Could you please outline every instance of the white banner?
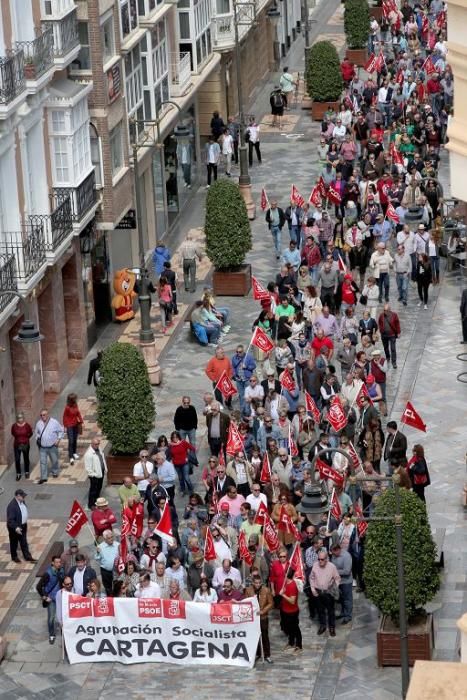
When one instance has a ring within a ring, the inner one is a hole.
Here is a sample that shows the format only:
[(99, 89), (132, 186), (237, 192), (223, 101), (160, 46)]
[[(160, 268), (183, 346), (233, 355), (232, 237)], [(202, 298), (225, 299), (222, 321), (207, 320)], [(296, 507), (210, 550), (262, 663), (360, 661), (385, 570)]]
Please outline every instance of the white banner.
[(155, 598), (147, 599), (106, 598), (92, 599), (64, 593), (62, 598), (63, 608), (63, 635), (70, 663), (117, 662), (127, 664), (153, 662), (162, 662), (186, 665), (231, 665), (253, 668), (260, 634), (259, 606), (256, 597), (235, 603), (198, 603)]

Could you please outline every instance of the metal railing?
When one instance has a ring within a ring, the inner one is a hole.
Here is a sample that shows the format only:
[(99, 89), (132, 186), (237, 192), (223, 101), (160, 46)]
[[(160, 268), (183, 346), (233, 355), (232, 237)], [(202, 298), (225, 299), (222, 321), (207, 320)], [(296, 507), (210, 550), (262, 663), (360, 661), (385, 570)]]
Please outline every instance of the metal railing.
[[(10, 254), (0, 254), (0, 291), (5, 290), (17, 290), (16, 275), (16, 264), (14, 255)], [(14, 297), (14, 295), (2, 294), (0, 297), (0, 314), (7, 307)]]
[(181, 96), (189, 85), (191, 78), (191, 60), (189, 52), (185, 52), (183, 53), (170, 53), (169, 55), (171, 82), (171, 87), (170, 89), (172, 96), (177, 97)]
[(38, 78), (42, 75), (53, 65), (54, 41), (52, 28), (47, 28), (33, 40), (16, 42), (15, 45), (17, 49), (21, 49), (24, 53), (24, 73), (27, 80), (34, 80)]
[(53, 20), (47, 20), (42, 23), (46, 31), (52, 31), (53, 35), (53, 55), (60, 58), (65, 56), (79, 44), (79, 39), (77, 21), (77, 13), (76, 10), (61, 19)]
[(42, 227), (37, 227), (29, 225), (25, 225), (22, 231), (16, 232), (3, 232), (0, 236), (0, 253), (7, 257), (13, 256), (16, 262), (15, 271), (15, 282), (26, 283), (35, 275), (46, 262), (46, 248), (44, 231)]
[(6, 56), (0, 57), (0, 104), (7, 104), (14, 100), (25, 88), (24, 63), (24, 54), (22, 50), (11, 52)]
[(53, 188), (52, 201), (60, 204), (69, 198), (71, 202), (71, 209), (72, 221), (79, 222), (95, 204), (97, 200), (97, 195), (95, 187), (95, 172), (93, 169), (90, 174), (75, 188)]
[(35, 229), (39, 229), (43, 232), (46, 252), (55, 252), (61, 244), (73, 230), (73, 221), (71, 199), (68, 194), (55, 203), (54, 209), (50, 215), (44, 215), (36, 214), (28, 216), (30, 226)]

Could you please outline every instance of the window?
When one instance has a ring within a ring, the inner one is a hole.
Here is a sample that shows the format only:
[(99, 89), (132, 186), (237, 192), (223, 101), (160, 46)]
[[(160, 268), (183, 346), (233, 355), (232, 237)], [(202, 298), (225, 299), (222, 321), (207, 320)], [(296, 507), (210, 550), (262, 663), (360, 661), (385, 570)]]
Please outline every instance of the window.
[(128, 114), (131, 115), (142, 101), (142, 73), (140, 48), (138, 44), (132, 51), (125, 56), (125, 83)]
[(91, 70), (90, 48), (89, 43), (88, 26), (87, 22), (78, 22), (78, 34), (81, 47), (78, 55), (71, 65), (71, 70)]
[(112, 176), (114, 177), (123, 166), (123, 154), (122, 131), (122, 123), (118, 123), (110, 133), (109, 137), (110, 143)]
[(231, 11), (230, 6), (230, 0), (216, 0), (216, 11), (217, 15), (228, 14), (230, 14)]
[(59, 110), (53, 110), (51, 114), (52, 122), (52, 130), (54, 133), (61, 132), (65, 132), (65, 111), (63, 110), (57, 111)]
[(101, 149), (100, 140), (96, 130), (93, 124), (89, 124), (90, 132), (90, 149), (91, 161), (94, 168), (95, 174), (95, 179), (96, 187), (102, 187), (102, 174), (101, 153)]
[(138, 26), (138, 21), (137, 0), (120, 0), (121, 23), (123, 39), (133, 30)]
[(69, 182), (68, 142), (68, 137), (53, 137), (53, 151), (54, 169), (56, 177), (56, 182), (59, 183)]
[[(210, 27), (211, 21), (211, 0), (192, 0), (191, 13), (184, 11), (179, 11), (181, 7), (190, 7), (188, 2), (178, 2), (179, 32), (181, 41), (180, 50), (185, 52), (189, 52), (192, 60), (192, 71), (193, 69), (196, 73), (209, 57), (212, 51)], [(217, 0), (214, 6), (219, 14), (231, 14), (230, 0)]]
[(49, 16), (53, 14), (52, 9), (52, 0), (44, 0), (44, 14), (47, 16)]
[(55, 186), (75, 187), (88, 175), (92, 166), (90, 150), (89, 123), (89, 116), (87, 98), (85, 96), (74, 105), (61, 109), (49, 109), (48, 119), (53, 167), (53, 182)]
[(114, 22), (112, 15), (105, 19), (101, 25), (101, 39), (103, 55), (103, 60), (104, 64), (112, 58), (115, 54), (114, 29)]

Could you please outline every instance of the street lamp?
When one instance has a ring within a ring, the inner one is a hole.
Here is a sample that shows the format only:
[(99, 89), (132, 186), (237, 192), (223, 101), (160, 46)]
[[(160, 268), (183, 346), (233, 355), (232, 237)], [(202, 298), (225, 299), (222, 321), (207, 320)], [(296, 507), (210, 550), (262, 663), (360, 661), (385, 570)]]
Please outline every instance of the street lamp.
[(273, 30), (273, 46), (274, 68), (276, 70), (278, 69), (280, 61), (280, 47), (279, 42), (277, 38), (277, 27), (281, 14), (276, 4), (267, 10), (266, 14), (271, 23)]
[[(29, 320), (24, 320), (21, 325), (17, 335), (12, 339), (16, 342), (23, 344), (30, 344), (42, 341), (44, 337), (39, 330), (33, 321)], [(26, 300), (20, 293), (15, 290), (8, 290), (0, 290), (0, 296), (6, 295), (15, 296), (26, 303)]]
[[(255, 2), (245, 2), (237, 0), (233, 0), (234, 16), (235, 44), (235, 57), (237, 77), (237, 90), (239, 117), (240, 124), (239, 131), (239, 162), (240, 166), (239, 185), (240, 190), (246, 205), (249, 220), (254, 220), (256, 213), (256, 207), (251, 195), (251, 179), (249, 174), (247, 154), (247, 147), (245, 141), (245, 132), (246, 128), (243, 101), (243, 89), (241, 67), (241, 51), (239, 33), (239, 26), (250, 26), (254, 21), (256, 6)], [(249, 18), (247, 13), (248, 9), (253, 9), (253, 19)], [(242, 16), (246, 18), (243, 21)]]

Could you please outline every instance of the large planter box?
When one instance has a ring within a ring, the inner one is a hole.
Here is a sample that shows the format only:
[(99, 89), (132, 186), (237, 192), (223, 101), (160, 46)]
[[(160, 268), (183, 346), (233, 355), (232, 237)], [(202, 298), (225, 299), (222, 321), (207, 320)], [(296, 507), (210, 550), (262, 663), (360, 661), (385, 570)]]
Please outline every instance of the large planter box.
[(139, 460), (138, 454), (132, 455), (117, 455), (110, 453), (106, 455), (106, 461), (108, 470), (107, 475), (107, 480), (109, 484), (115, 484), (122, 485), (124, 477), (132, 477), (133, 473), (133, 467)]
[(383, 12), (382, 7), (371, 7), (369, 8), (370, 16), (374, 18), (378, 21), (379, 24), (381, 21), (383, 16)]
[(340, 107), (340, 101), (330, 102), (322, 102), (312, 101), (312, 119), (315, 121), (322, 121), (323, 118), (327, 110), (330, 108), (335, 112), (338, 112)]
[(251, 266), (247, 264), (242, 266), (237, 271), (214, 271), (213, 276), (213, 290), (216, 296), (247, 296), (251, 288)]
[[(416, 660), (431, 660), (432, 656), (432, 650), (434, 646), (434, 637), (433, 616), (427, 613), (426, 617), (422, 617), (408, 626), (408, 640), (409, 662), (410, 666), (413, 666)], [(401, 666), (400, 651), (400, 636), (399, 629), (387, 616), (383, 616), (377, 634), (377, 654), (379, 666)]]
[(356, 65), (363, 67), (366, 65), (368, 58), (368, 53), (366, 48), (361, 49), (347, 49), (346, 55), (350, 62)]

